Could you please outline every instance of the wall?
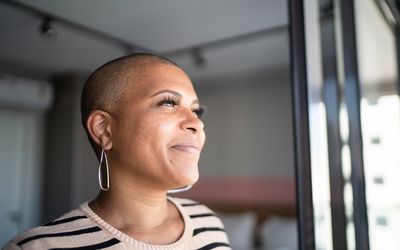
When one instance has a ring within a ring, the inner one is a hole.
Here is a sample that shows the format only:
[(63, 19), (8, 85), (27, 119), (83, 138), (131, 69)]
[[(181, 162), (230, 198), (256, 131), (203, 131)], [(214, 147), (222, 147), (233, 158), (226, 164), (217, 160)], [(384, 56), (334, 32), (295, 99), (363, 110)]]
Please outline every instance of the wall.
[(207, 108), (207, 113), (204, 119), (207, 139), (200, 163), (201, 176), (235, 176), (239, 175), (252, 176), (294, 176), (294, 168), (293, 137), (292, 132), (293, 128), (291, 101), (290, 73), (288, 66), (274, 69), (246, 72), (198, 80), (194, 80), (200, 100)]
[(64, 75), (53, 78), (55, 89), (55, 102), (47, 117), (46, 161), (44, 183), (44, 202), (43, 219), (47, 220), (55, 218), (86, 200), (93, 198), (97, 192), (97, 161), (87, 141), (85, 132), (81, 124), (80, 113), (80, 99), (81, 91), (85, 78), (78, 75)]

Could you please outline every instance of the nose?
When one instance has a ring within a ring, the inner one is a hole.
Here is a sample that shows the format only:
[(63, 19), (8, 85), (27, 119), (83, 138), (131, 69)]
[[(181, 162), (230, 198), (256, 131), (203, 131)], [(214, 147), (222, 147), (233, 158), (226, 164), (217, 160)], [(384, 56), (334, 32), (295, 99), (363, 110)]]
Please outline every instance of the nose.
[(197, 133), (203, 130), (204, 129), (204, 125), (203, 121), (201, 121), (193, 111), (189, 110), (191, 111), (186, 112), (185, 118), (183, 122), (182, 123), (182, 129), (192, 131), (192, 133)]

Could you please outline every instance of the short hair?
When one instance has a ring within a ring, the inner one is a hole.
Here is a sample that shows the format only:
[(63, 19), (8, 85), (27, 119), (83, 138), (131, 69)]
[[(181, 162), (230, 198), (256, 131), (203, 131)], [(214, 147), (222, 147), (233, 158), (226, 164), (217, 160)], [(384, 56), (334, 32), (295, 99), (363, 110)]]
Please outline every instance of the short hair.
[[(122, 98), (126, 89), (127, 85), (133, 82), (136, 76), (143, 74), (144, 70), (159, 63), (163, 64), (172, 65), (180, 68), (176, 63), (169, 59), (159, 55), (150, 53), (135, 53), (133, 54), (117, 58), (101, 66), (92, 73), (88, 78), (83, 88), (81, 98), (81, 121), (87, 133), (88, 131), (86, 125), (87, 117), (95, 110), (101, 110), (111, 112)], [(95, 146), (88, 132), (88, 136), (94, 150), (97, 151)]]

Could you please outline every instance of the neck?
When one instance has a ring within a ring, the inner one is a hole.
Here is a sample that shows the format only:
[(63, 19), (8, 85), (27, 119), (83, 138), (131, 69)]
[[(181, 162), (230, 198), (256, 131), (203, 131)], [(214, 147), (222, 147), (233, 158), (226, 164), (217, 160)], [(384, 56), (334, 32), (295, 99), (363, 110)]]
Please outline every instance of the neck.
[(147, 178), (136, 178), (128, 173), (123, 173), (116, 171), (111, 173), (111, 185), (109, 191), (101, 191), (94, 201), (89, 203), (90, 208), (100, 217), (109, 224), (120, 231), (138, 240), (153, 244), (166, 244), (174, 242), (179, 239), (184, 230), (184, 221), (175, 205), (168, 201), (167, 196), (167, 191), (155, 187), (154, 182), (150, 183), (143, 182)]
[(120, 181), (117, 183), (114, 182), (111, 188), (107, 192), (101, 191), (95, 200), (91, 201), (89, 205), (97, 214), (110, 224), (119, 229), (125, 228), (129, 228), (130, 231), (150, 231), (164, 224), (168, 220), (171, 213), (171, 206), (168, 201), (166, 196), (166, 192), (158, 191), (149, 192), (137, 187)]

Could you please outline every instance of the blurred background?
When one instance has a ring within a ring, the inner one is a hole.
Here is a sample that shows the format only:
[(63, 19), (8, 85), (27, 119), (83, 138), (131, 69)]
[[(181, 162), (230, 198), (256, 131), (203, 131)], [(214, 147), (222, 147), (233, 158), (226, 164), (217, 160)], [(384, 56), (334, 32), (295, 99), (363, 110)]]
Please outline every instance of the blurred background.
[(191, 77), (202, 103), (207, 107), (206, 124), (207, 142), (200, 161), (200, 181), (191, 191), (180, 195), (203, 202), (220, 213), (226, 224), (234, 249), (251, 249), (262, 244), (261, 234), (276, 236), (275, 225), (286, 229), (280, 240), (286, 242), (288, 234), (292, 242), (282, 243), (297, 248), (296, 238), (294, 166), (290, 76), (287, 2), (283, 1), (178, 1), (6, 1), (0, 3), (1, 57), (0, 61), (2, 94), (1, 123), (1, 179), (2, 194), (1, 235), (2, 242), (23, 229), (56, 217), (96, 195), (98, 191), (97, 174), (97, 160), (90, 147), (80, 121), (79, 100), (82, 86), (89, 74), (102, 64), (114, 58), (137, 51), (151, 51), (165, 55), (179, 64)]
[[(304, 227), (304, 217), (313, 227), (307, 233), (313, 244), (309, 249), (400, 249), (400, 241), (394, 235), (400, 231), (400, 201), (399, 196), (400, 158), (397, 152), (400, 145), (400, 112), (398, 84), (398, 46), (399, 28), (398, 1), (353, 0), (350, 7), (341, 1), (305, 0), (301, 8), (290, 11), (290, 1), (277, 0), (159, 1), (107, 1), (1, 0), (0, 6), (0, 246), (19, 232), (52, 219), (94, 197), (98, 193), (97, 172), (98, 162), (90, 147), (80, 120), (80, 96), (82, 87), (89, 74), (102, 64), (117, 57), (139, 51), (148, 51), (162, 54), (177, 62), (191, 77), (200, 99), (207, 108), (205, 120), (207, 140), (200, 162), (200, 181), (189, 191), (177, 195), (205, 203), (217, 212), (224, 221), (233, 249), (248, 249), (289, 250), (300, 249), (299, 229)], [(305, 58), (307, 81), (304, 89), (309, 101), (299, 121), (294, 115), (296, 93), (293, 89), (295, 71), (293, 29), (293, 12), (304, 14)], [(299, 166), (294, 150), (304, 144), (295, 140), (296, 126), (303, 122), (308, 126), (309, 148), (304, 149), (311, 159), (307, 166)], [(308, 201), (312, 217), (306, 217), (295, 208)], [(304, 167), (311, 171), (310, 179), (296, 179), (296, 174)], [(312, 200), (296, 200), (296, 192), (308, 192)], [(349, 57), (358, 62), (354, 71), (348, 71)], [(351, 38), (355, 49), (347, 51), (348, 45), (345, 38)], [(353, 26), (354, 30), (348, 34), (345, 28)], [(299, 184), (310, 188), (298, 190)], [(356, 84), (356, 92), (348, 88)]]

